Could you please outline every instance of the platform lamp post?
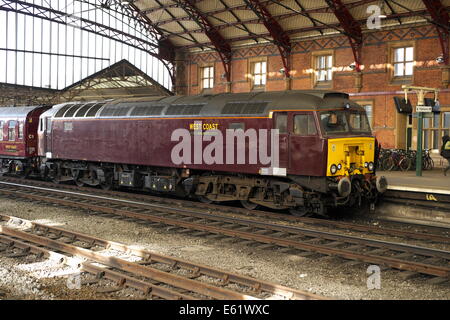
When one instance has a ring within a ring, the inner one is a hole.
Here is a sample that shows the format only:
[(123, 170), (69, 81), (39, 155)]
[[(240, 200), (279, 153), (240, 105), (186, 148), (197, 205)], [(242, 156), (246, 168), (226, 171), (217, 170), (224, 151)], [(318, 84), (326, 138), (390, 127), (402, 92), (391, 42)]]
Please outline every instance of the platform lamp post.
[(417, 135), (417, 143), (416, 166), (416, 176), (422, 176), (422, 162), (423, 140), (423, 114), (426, 112), (432, 112), (432, 106), (425, 106), (424, 99), (426, 94), (430, 92), (434, 93), (434, 97), (435, 103), (438, 99), (438, 95), (439, 89), (433, 88), (403, 85), (402, 88), (405, 94), (405, 102), (409, 101), (408, 100), (408, 92), (411, 90), (415, 92), (417, 96), (418, 102), (415, 111), (417, 115), (418, 122)]

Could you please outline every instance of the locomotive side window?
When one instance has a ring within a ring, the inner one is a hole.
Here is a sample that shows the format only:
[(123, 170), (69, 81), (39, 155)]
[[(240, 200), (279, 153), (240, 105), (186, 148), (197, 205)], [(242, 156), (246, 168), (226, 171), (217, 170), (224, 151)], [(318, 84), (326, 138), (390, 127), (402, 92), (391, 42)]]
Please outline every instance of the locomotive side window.
[(8, 140), (11, 141), (15, 141), (16, 137), (15, 131), (16, 127), (16, 121), (11, 120), (8, 124)]
[(304, 114), (306, 115), (295, 115), (294, 118), (294, 134), (299, 135), (316, 135), (317, 131), (313, 115), (309, 114), (309, 115)]
[(0, 140), (3, 140), (4, 139), (3, 130), (4, 128), (3, 123), (5, 122), (1, 121), (0, 122)]
[(277, 129), (279, 130), (279, 134), (286, 134), (287, 132), (287, 114), (279, 114), (277, 115), (276, 116), (275, 129)]
[(19, 122), (18, 138), (19, 139), (23, 139), (23, 130), (24, 126), (23, 122)]

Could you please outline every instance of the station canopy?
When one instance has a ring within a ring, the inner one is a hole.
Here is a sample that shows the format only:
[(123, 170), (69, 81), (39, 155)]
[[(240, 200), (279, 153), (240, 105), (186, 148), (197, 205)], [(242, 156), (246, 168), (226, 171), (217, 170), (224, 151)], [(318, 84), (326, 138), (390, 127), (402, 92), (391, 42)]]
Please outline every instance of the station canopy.
[(431, 20), (432, 16), (424, 2), (432, 2), (435, 6), (439, 4), (448, 12), (450, 1), (392, 0), (377, 1), (369, 0), (137, 0), (127, 2), (147, 18), (151, 25), (175, 46), (187, 48), (197, 48), (214, 47), (219, 44), (218, 40), (237, 46), (267, 41), (271, 42), (275, 41), (283, 43), (282, 36), (288, 36), (290, 40), (341, 33), (354, 37), (359, 37), (358, 32), (367, 28), (367, 18), (376, 11), (368, 11), (368, 7), (372, 5), (379, 7), (382, 19), (383, 27), (403, 25)]

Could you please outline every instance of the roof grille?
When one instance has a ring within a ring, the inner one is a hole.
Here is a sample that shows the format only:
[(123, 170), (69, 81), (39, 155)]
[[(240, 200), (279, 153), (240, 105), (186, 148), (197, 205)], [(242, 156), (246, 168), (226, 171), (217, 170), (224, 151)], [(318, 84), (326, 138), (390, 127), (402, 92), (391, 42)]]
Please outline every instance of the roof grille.
[(132, 107), (133, 106), (127, 106), (109, 105), (111, 106), (107, 106), (101, 111), (100, 116), (103, 117), (117, 117), (126, 116)]
[(95, 105), (90, 109), (89, 110), (86, 115), (86, 117), (94, 117), (97, 113), (98, 110), (104, 105), (106, 104), (104, 103), (99, 103)]
[(221, 114), (259, 114), (264, 113), (264, 111), (268, 103), (268, 102), (230, 102), (226, 104), (222, 110)]
[(75, 104), (68, 104), (59, 109), (55, 115), (55, 117), (62, 117), (67, 110)]
[(88, 103), (79, 108), (75, 115), (75, 117), (84, 117), (86, 113), (95, 103)]
[(199, 105), (170, 105), (166, 112), (166, 115), (198, 115), (203, 107), (205, 105), (201, 104), (197, 104)]
[(133, 116), (151, 116), (160, 115), (164, 107), (165, 106), (135, 106), (130, 115)]

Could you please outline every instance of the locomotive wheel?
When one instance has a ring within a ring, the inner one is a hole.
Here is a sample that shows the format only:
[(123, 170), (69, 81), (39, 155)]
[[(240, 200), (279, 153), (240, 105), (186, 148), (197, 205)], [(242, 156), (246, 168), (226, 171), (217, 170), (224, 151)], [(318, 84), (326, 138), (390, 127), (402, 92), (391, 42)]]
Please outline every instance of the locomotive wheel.
[(108, 191), (113, 189), (113, 174), (111, 173), (107, 173), (105, 178), (105, 182), (101, 183), (100, 186), (103, 190)]
[(213, 203), (213, 200), (211, 200), (204, 196), (198, 196), (199, 201), (203, 203), (209, 204)]
[(84, 185), (84, 184), (81, 180), (77, 179), (76, 178), (75, 182), (78, 187), (83, 187)]
[(240, 200), (241, 204), (245, 209), (250, 210), (255, 210), (258, 206), (258, 204), (250, 202), (251, 201), (245, 200)]
[(306, 208), (304, 207), (298, 207), (294, 208), (291, 208), (289, 209), (289, 213), (294, 216), (301, 217), (307, 216), (310, 215)]

